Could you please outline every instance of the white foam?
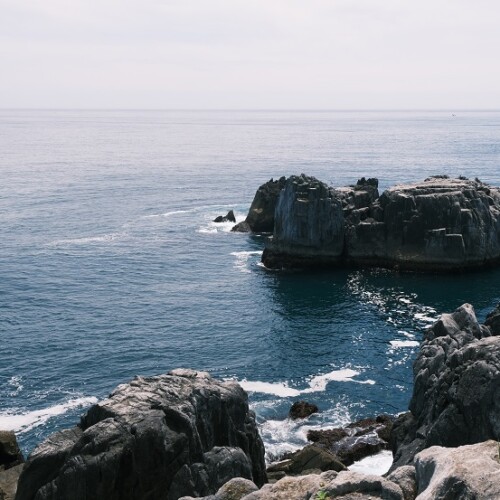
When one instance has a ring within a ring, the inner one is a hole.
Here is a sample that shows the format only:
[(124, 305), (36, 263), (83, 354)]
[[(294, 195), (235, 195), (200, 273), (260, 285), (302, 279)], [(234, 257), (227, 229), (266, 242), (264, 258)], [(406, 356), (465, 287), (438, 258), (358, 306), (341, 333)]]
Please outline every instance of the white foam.
[(247, 273), (252, 272), (248, 269), (247, 264), (250, 257), (256, 255), (262, 255), (263, 251), (241, 251), (239, 252), (231, 252), (230, 256), (231, 255), (236, 257), (236, 261), (234, 267), (242, 272)]
[(101, 235), (97, 236), (58, 240), (48, 243), (48, 246), (56, 246), (79, 245), (83, 245), (91, 243), (106, 243), (111, 242), (123, 236), (123, 233), (113, 233), (109, 234)]
[(418, 341), (410, 340), (391, 340), (390, 342), (391, 346), (396, 348), (407, 347), (415, 347), (419, 346), (420, 343)]
[(365, 458), (359, 461), (354, 463), (348, 467), (349, 470), (361, 473), (379, 475), (381, 476), (387, 472), (391, 466), (393, 461), (393, 457), (392, 452), (385, 450), (373, 455)]
[(153, 214), (144, 216), (144, 218), (156, 218), (160, 217), (167, 218), (173, 215), (177, 215), (191, 212), (193, 210), (173, 210), (175, 211), (171, 211), (159, 214)]
[(424, 313), (416, 313), (414, 317), (416, 319), (424, 322), (433, 323), (436, 321), (436, 318), (429, 316)]
[(44, 409), (31, 411), (19, 414), (13, 414), (8, 411), (0, 412), (0, 429), (7, 430), (11, 430), (20, 433), (28, 431), (47, 422), (52, 417), (63, 414), (72, 409), (80, 407), (88, 406), (97, 402), (97, 398), (93, 397), (82, 397), (69, 400), (69, 401)]
[(8, 381), (8, 385), (9, 385), (14, 388), (14, 391), (10, 392), (9, 395), (11, 396), (15, 396), (20, 393), (23, 389), (24, 387), (22, 383), (22, 377), (20, 376), (12, 376)]
[(238, 383), (247, 391), (252, 392), (256, 392), (275, 395), (281, 397), (295, 397), (299, 395), (325, 391), (328, 383), (332, 381), (341, 382), (350, 382), (374, 385), (375, 381), (369, 379), (365, 380), (354, 380), (353, 378), (361, 373), (351, 369), (340, 369), (325, 374), (312, 377), (308, 383), (310, 387), (303, 389), (298, 389), (290, 387), (286, 382), (273, 383), (257, 381), (252, 381), (244, 380)]

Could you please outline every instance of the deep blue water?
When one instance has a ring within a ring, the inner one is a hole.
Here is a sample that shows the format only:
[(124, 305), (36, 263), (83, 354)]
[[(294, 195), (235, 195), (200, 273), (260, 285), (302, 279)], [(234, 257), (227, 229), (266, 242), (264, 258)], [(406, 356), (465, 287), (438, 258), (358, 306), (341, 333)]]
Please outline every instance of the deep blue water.
[[(481, 319), (500, 300), (500, 270), (437, 277), (372, 269), (301, 273), (270, 273), (258, 265), (264, 238), (228, 232), (231, 225), (215, 225), (210, 220), (232, 208), (242, 220), (258, 186), (270, 178), (304, 172), (337, 186), (355, 182), (361, 176), (379, 177), (381, 189), (398, 182), (420, 180), (432, 174), (464, 175), (500, 185), (500, 113), (458, 112), (454, 117), (448, 112), (255, 112), (8, 111), (0, 111), (0, 402), (0, 427), (15, 429), (24, 451), (28, 451), (54, 430), (74, 425), (86, 406), (137, 374), (158, 374), (180, 366), (208, 370), (220, 378), (236, 378), (248, 389), (270, 455), (303, 442), (307, 427), (334, 425), (380, 412), (405, 411), (411, 392), (411, 367), (423, 329), (439, 314), (471, 301)], [(290, 404), (301, 397), (317, 404), (323, 412), (303, 425), (285, 421)]]

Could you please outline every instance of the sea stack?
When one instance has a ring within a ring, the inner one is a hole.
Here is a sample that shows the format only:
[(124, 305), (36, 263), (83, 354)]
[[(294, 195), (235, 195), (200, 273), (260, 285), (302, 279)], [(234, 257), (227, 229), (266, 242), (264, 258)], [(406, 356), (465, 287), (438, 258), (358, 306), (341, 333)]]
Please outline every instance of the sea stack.
[(356, 185), (335, 189), (314, 178), (303, 174), (288, 178), (277, 199), (273, 236), (268, 241), (262, 260), (267, 268), (279, 268), (323, 267), (345, 265), (366, 265), (411, 270), (436, 271), (466, 270), (500, 263), (500, 189), (486, 185), (479, 180), (451, 179), (445, 176), (431, 177), (422, 182), (394, 186), (379, 196), (376, 179), (361, 179)]

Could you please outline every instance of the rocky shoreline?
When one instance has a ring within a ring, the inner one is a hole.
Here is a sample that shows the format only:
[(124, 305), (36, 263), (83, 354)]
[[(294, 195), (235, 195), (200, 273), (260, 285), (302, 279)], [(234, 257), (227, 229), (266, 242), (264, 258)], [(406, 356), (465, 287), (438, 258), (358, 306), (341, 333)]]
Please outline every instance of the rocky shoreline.
[(271, 233), (262, 257), (263, 264), (270, 269), (346, 266), (376, 266), (403, 270), (441, 272), (462, 271), (500, 264), (500, 188), (487, 185), (478, 179), (472, 180), (464, 178), (452, 179), (445, 176), (430, 177), (421, 182), (394, 186), (379, 195), (377, 179), (361, 179), (353, 186), (334, 188), (311, 176), (302, 174), (270, 181), (259, 187), (245, 221), (235, 226), (233, 230)]
[[(346, 500), (384, 498), (403, 500), (448, 499), (500, 499), (500, 304), (488, 316), (484, 324), (478, 324), (472, 305), (465, 304), (451, 314), (444, 314), (426, 333), (414, 366), (414, 388), (408, 412), (394, 420), (387, 416), (359, 421), (345, 428), (310, 433), (309, 439), (314, 442), (266, 470), (263, 443), (258, 433), (254, 414), (249, 410), (247, 395), (237, 383), (213, 380), (207, 373), (181, 369), (156, 377), (137, 377), (129, 383), (118, 386), (109, 398), (91, 407), (76, 427), (55, 433), (37, 447), (23, 465), (11, 433), (0, 433), (0, 500), (13, 498), (18, 475), (16, 500), (73, 499), (163, 499), (248, 500), (341, 498)], [(386, 477), (363, 474), (347, 470), (351, 462), (381, 449), (381, 442), (393, 448), (394, 462)], [(305, 405), (299, 405), (301, 410), (313, 411)]]

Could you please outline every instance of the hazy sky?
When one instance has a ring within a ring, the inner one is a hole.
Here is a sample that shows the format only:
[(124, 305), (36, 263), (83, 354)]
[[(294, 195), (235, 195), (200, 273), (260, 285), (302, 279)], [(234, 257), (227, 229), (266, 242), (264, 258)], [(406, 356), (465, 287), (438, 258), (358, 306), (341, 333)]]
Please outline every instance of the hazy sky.
[(500, 109), (500, 0), (492, 0), (95, 0), (0, 0), (0, 107), (163, 108), (311, 108), (320, 109), (435, 108), (460, 109), (469, 108)]

